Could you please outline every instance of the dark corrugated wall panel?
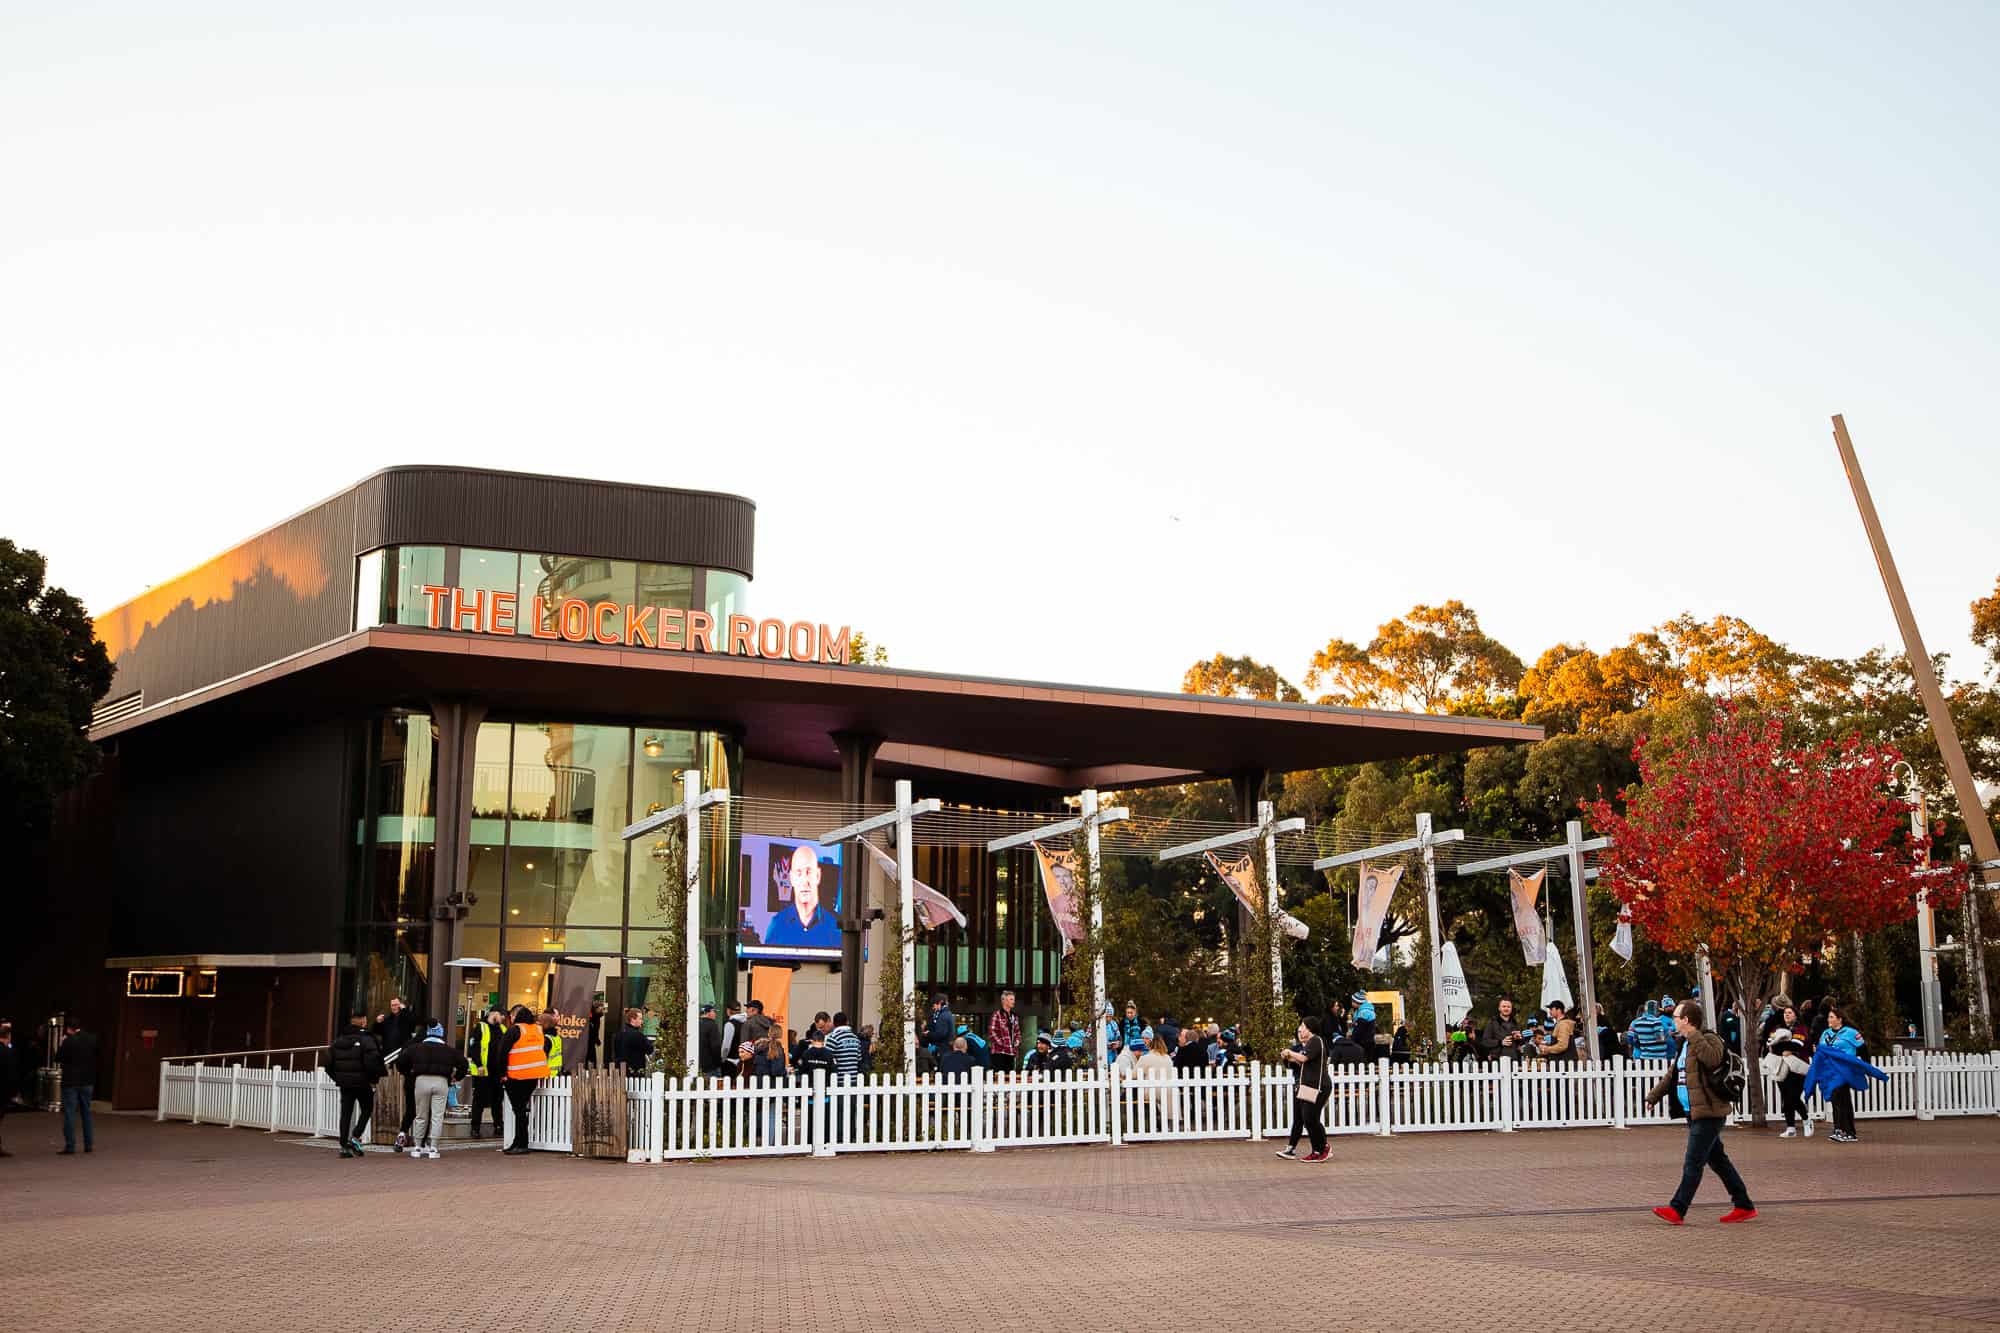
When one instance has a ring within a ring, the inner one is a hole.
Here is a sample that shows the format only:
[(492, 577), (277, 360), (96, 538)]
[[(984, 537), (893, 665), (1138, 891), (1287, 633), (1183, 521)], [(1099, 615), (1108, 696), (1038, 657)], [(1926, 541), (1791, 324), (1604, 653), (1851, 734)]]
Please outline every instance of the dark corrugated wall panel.
[(337, 952), (341, 947), (349, 879), (355, 852), (349, 745), (351, 723), (316, 718), (289, 728), (260, 728), (207, 736), (201, 746), (186, 744), (189, 728), (178, 728), (156, 740), (142, 734), (121, 738), (116, 816), (100, 835), (112, 843), (109, 884), (82, 886), (112, 919), (104, 956), (186, 953)]
[(414, 467), (391, 469), (365, 480), (357, 490), (355, 553), (392, 545), (445, 545), (690, 565), (752, 574), (755, 504), (738, 496), (464, 468)]
[(142, 691), (149, 706), (318, 646), (351, 630), (353, 622), (355, 556), (386, 545), (446, 545), (676, 564), (752, 573), (755, 504), (737, 496), (463, 468), (414, 467), (386, 470), (99, 618), (97, 625), (117, 669), (109, 700)]
[(320, 645), (352, 628), (354, 592), (354, 494), (350, 490), (296, 516), (97, 619), (97, 626), (117, 669), (108, 700), (142, 690), (148, 706)]

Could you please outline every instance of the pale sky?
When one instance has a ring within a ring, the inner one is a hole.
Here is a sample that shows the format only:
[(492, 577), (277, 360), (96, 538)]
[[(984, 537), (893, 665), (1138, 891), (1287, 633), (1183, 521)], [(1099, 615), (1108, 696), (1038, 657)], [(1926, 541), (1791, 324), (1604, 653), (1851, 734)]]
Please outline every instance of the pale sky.
[(47, 553), (54, 578), (100, 612), (386, 464), (448, 462), (737, 491), (758, 501), (757, 612), (859, 626), (908, 667), (1171, 690), (1190, 661), (1220, 651), (1257, 655), (1295, 678), (1330, 635), (1360, 640), (1415, 602), (1462, 598), (1525, 660), (1562, 638), (1604, 647), (1674, 614), (1731, 612), (1805, 651), (1851, 655), (1896, 633), (1832, 446), (1827, 417), (1846, 413), (1929, 643), (1972, 667), (1967, 606), (2000, 575), (2000, 506), (1994, 492), (2000, 307), (2000, 10), (1990, 5), (1387, 6), (1126, 4), (487, 4), (414, 18), (395, 5), (0, 3), (0, 534)]

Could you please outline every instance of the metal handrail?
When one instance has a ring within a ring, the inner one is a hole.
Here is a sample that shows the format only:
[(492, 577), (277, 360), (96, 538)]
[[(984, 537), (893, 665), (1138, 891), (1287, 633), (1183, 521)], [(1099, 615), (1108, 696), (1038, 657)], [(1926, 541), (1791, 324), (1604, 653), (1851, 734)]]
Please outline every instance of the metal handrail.
[(161, 1056), (161, 1065), (175, 1064), (219, 1062), (227, 1063), (233, 1058), (239, 1063), (248, 1063), (248, 1059), (261, 1057), (266, 1068), (273, 1063), (272, 1057), (284, 1056), (287, 1070), (292, 1070), (294, 1058), (302, 1054), (316, 1055), (328, 1049), (326, 1043), (320, 1045), (270, 1049), (218, 1052), (179, 1056)]

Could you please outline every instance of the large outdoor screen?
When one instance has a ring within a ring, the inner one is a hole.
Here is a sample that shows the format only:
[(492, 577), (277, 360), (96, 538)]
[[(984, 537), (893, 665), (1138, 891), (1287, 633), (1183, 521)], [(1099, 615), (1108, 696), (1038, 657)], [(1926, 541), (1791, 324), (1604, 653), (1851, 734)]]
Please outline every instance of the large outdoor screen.
[(739, 914), (737, 955), (744, 958), (839, 959), (842, 938), (835, 918), (842, 901), (843, 877), (842, 850), (795, 838), (745, 834), (742, 839), (741, 866), (742, 901)]

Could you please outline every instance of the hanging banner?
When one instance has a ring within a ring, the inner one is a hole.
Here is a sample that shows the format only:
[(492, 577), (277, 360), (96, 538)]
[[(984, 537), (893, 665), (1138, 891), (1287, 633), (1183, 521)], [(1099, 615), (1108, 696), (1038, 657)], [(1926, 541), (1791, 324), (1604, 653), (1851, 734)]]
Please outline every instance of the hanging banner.
[(1541, 1003), (1544, 1010), (1552, 1000), (1562, 1000), (1566, 1013), (1576, 1016), (1566, 971), (1557, 946), (1551, 944), (1547, 947), (1543, 973)]
[(1634, 952), (1632, 918), (1629, 907), (1621, 907), (1618, 915), (1616, 929), (1609, 948), (1627, 962), (1631, 961)]
[(1440, 965), (1440, 988), (1443, 998), (1445, 1017), (1448, 1026), (1456, 1026), (1472, 1011), (1473, 1000), (1454, 944), (1448, 940), (1442, 945)]
[(1078, 858), (1073, 848), (1054, 850), (1037, 841), (1033, 845), (1039, 862), (1045, 898), (1053, 920), (1063, 939), (1063, 952), (1066, 957), (1073, 951), (1076, 943), (1085, 937), (1085, 927), (1080, 916), (1080, 895), (1078, 887)]
[(1380, 932), (1398, 884), (1404, 872), (1404, 866), (1376, 867), (1365, 861), (1359, 866), (1359, 887), (1350, 962), (1354, 967), (1371, 971), (1379, 970), (1377, 957)]
[[(912, 882), (912, 900), (918, 926), (927, 931), (932, 930), (948, 919), (962, 928), (967, 925), (967, 919), (949, 898), (913, 877)], [(870, 852), (877, 867), (893, 884), (899, 882), (900, 871), (897, 861), (865, 838), (860, 838), (860, 842)]]
[(564, 957), (554, 961), (549, 1007), (557, 1014), (557, 1027), (565, 1046), (565, 1067), (581, 1064), (584, 1049), (583, 1040), (593, 1001), (601, 985), (601, 969), (598, 963)]
[(1544, 960), (1545, 938), (1537, 910), (1537, 901), (1548, 870), (1544, 867), (1525, 877), (1513, 870), (1508, 871), (1513, 917), (1526, 964), (1541, 964)]
[[(1252, 855), (1247, 854), (1225, 863), (1211, 850), (1203, 855), (1213, 870), (1224, 880), (1240, 903), (1251, 912), (1261, 911), (1266, 905), (1256, 874)], [(1309, 934), (1309, 927), (1279, 907), (1273, 924), (1286, 936), (1293, 939), (1306, 939)]]

